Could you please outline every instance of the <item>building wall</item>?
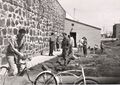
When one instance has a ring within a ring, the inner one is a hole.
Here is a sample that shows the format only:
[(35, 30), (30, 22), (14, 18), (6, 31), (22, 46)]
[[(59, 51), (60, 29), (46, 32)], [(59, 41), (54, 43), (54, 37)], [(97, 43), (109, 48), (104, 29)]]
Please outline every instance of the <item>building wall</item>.
[(113, 37), (116, 38), (120, 39), (120, 24), (115, 24), (113, 27)]
[[(73, 28), (72, 32), (76, 32), (76, 42), (80, 41), (78, 40), (82, 38), (82, 37), (86, 37), (88, 41), (88, 46), (93, 47), (94, 47), (95, 44), (100, 45), (100, 38), (101, 40), (100, 30), (95, 28), (94, 27), (83, 24), (78, 23), (70, 20), (68, 19), (66, 19), (65, 22), (65, 31), (68, 35), (70, 33), (71, 29), (72, 28)], [(74, 26), (71, 25), (74, 24)]]
[(26, 41), (25, 48), (23, 52), (27, 53), (28, 55), (32, 55), (32, 56), (41, 54), (42, 50), (48, 50), (49, 42), (48, 44), (49, 33), (54, 32), (58, 33), (58, 34), (64, 30), (64, 22), (66, 14), (64, 10), (58, 2), (57, 0), (0, 0), (0, 56), (5, 56), (5, 48), (7, 47), (8, 43), (8, 38), (12, 35), (13, 35), (17, 34), (19, 29), (23, 28), (26, 29), (27, 32), (26, 37)]
[(113, 36), (112, 34), (113, 38), (116, 38), (116, 25), (114, 25), (113, 28)]

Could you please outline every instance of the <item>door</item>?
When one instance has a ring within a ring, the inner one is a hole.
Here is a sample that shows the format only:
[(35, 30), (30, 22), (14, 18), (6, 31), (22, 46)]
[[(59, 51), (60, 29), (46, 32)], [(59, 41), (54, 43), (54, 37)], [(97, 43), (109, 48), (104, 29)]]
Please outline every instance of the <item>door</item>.
[(77, 47), (76, 42), (76, 32), (70, 32), (70, 34), (74, 39), (74, 47)]

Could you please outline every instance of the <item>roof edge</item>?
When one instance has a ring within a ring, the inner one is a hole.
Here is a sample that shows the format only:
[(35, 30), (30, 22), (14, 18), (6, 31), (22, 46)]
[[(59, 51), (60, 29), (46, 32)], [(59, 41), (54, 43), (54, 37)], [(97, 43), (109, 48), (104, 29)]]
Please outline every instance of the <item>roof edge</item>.
[(101, 28), (90, 25), (77, 21), (72, 19), (66, 18), (65, 19), (78, 23), (81, 24), (91, 27), (92, 27), (98, 30), (101, 30)]
[(65, 13), (66, 15), (66, 12), (64, 8), (62, 6), (58, 0), (56, 0), (57, 2), (58, 3)]

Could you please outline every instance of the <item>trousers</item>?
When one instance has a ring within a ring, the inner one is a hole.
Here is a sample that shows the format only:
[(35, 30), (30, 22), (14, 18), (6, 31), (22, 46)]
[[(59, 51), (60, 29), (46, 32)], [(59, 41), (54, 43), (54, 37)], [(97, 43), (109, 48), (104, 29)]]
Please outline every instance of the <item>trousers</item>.
[(12, 75), (16, 75), (18, 73), (18, 69), (16, 64), (15, 61), (15, 56), (11, 55), (9, 56), (7, 56), (8, 63), (10, 68), (9, 74)]
[(54, 42), (52, 41), (48, 44), (50, 45), (49, 48), (49, 55), (53, 55), (54, 46)]

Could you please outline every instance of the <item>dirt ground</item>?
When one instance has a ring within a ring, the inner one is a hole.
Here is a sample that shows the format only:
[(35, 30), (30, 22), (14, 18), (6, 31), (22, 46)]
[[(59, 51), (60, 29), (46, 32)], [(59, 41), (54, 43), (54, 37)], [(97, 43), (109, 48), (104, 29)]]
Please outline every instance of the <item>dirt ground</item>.
[[(70, 63), (74, 63), (74, 64), (78, 62), (82, 65), (84, 66), (85, 70), (85, 74), (86, 76), (97, 77), (120, 77), (120, 48), (118, 40), (117, 42), (104, 42), (104, 52), (102, 53), (100, 53), (100, 49), (97, 50), (96, 53), (91, 53), (87, 56), (89, 57), (82, 57), (80, 53), (79, 55), (79, 53), (75, 51), (75, 56), (79, 57), (79, 61), (77, 58), (77, 60), (73, 60), (69, 63), (72, 64)], [(56, 72), (59, 72), (57, 68), (55, 67), (58, 67), (60, 71), (61, 70), (74, 69), (74, 67), (65, 67), (65, 69), (63, 68), (57, 63), (56, 62), (58, 58), (58, 57), (45, 62), (43, 63), (47, 64), (48, 67)], [(38, 66), (36, 66), (31, 69), (36, 69), (41, 68), (41, 67), (37, 65)], [(76, 69), (80, 69), (80, 67), (79, 67)], [(34, 73), (33, 71), (32, 73)]]
[[(79, 63), (84, 66), (85, 71), (85, 75), (88, 76), (98, 78), (102, 78), (103, 81), (103, 77), (120, 77), (120, 46), (118, 41), (116, 42), (105, 42), (104, 45), (104, 52), (102, 53), (101, 54), (99, 49), (95, 52), (97, 53), (89, 53), (88, 57), (84, 57), (76, 51), (75, 52), (75, 56), (80, 58), (79, 59), (78, 61), (78, 59), (72, 60), (68, 66), (64, 67), (62, 67), (57, 63), (58, 57), (52, 59), (48, 61), (44, 62), (48, 67), (49, 68), (53, 70), (54, 72), (58, 73), (60, 69), (62, 72), (62, 70), (75, 69), (72, 65), (71, 67), (70, 64), (74, 64)], [(26, 75), (24, 77), (12, 78), (12, 81), (11, 78), (9, 82), (7, 81), (5, 85), (31, 85), (30, 82), (28, 82)], [(42, 72), (44, 68), (42, 66), (43, 62), (42, 64), (39, 64), (31, 68), (30, 67), (30, 71), (29, 73), (33, 81), (35, 78), (35, 77), (38, 73)], [(80, 69), (80, 67), (76, 67), (78, 68), (76, 69)], [(1, 83), (0, 85), (2, 85)]]

